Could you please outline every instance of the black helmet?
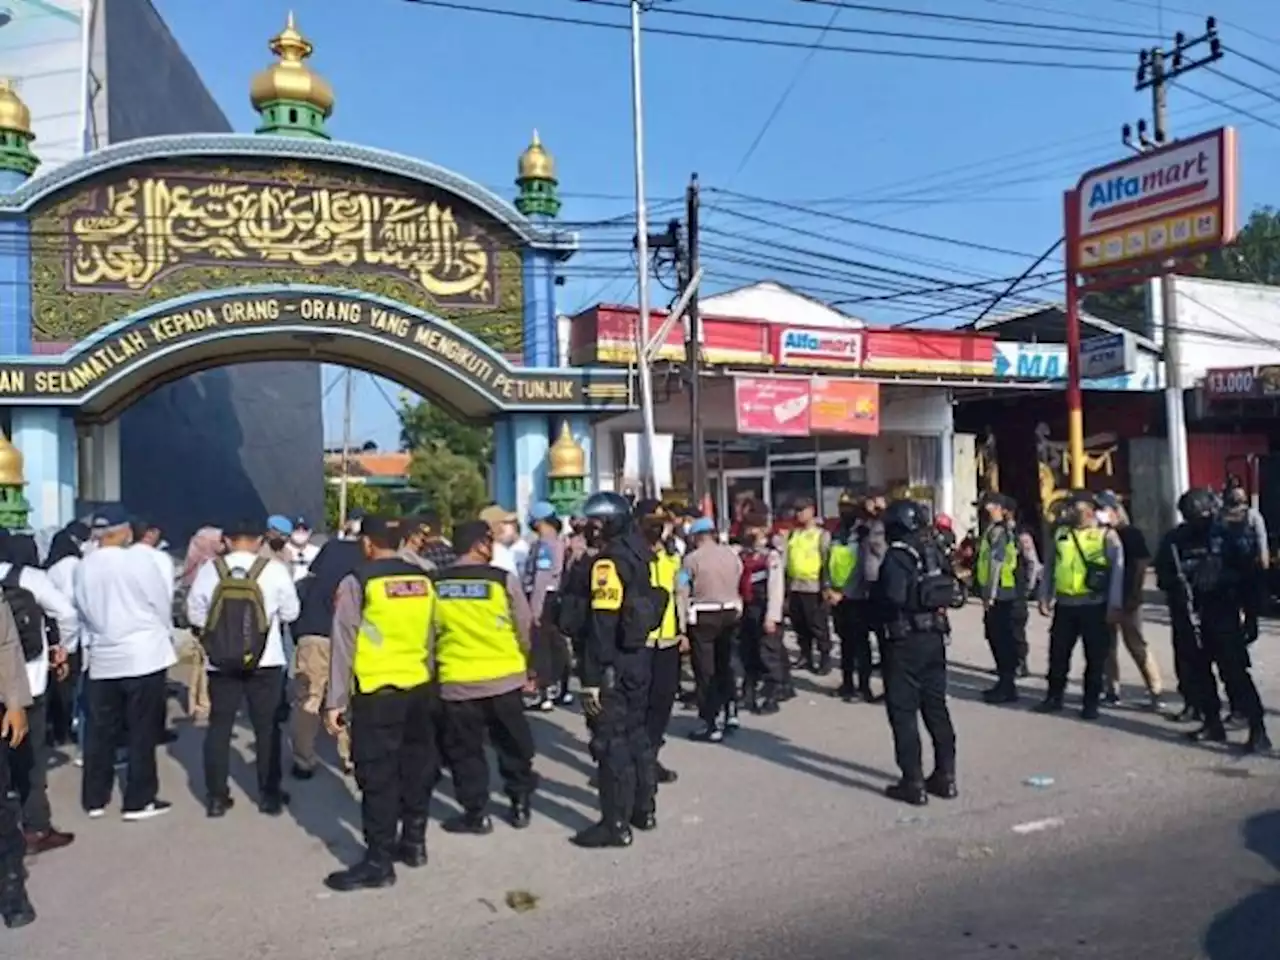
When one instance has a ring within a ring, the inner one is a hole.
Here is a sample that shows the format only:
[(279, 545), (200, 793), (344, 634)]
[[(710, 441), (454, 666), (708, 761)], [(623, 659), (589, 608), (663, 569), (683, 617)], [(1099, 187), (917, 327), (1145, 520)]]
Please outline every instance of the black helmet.
[(901, 499), (890, 502), (881, 517), (887, 535), (892, 536), (916, 533), (929, 524), (920, 503), (912, 500)]
[(633, 516), (631, 505), (625, 497), (614, 492), (602, 491), (590, 495), (583, 504), (582, 513), (588, 520), (599, 522), (601, 534), (607, 538), (617, 536), (625, 532), (630, 528)]
[(1202, 488), (1195, 488), (1187, 491), (1179, 499), (1177, 505), (1178, 510), (1186, 523), (1202, 522), (1208, 519), (1212, 519), (1218, 509), (1216, 497), (1212, 491)]

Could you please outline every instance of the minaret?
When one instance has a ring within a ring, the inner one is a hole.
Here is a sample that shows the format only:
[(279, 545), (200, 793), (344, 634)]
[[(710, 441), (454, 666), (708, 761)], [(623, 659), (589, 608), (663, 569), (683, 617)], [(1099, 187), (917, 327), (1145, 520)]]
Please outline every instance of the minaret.
[(24, 459), (22, 454), (0, 431), (0, 526), (11, 531), (26, 530), (28, 526), (31, 505), (25, 497)]
[(14, 190), (30, 177), (39, 165), (39, 161), (29, 146), (35, 138), (31, 128), (31, 112), (20, 98), (8, 80), (0, 79), (0, 191)]
[(332, 113), (334, 102), (333, 90), (327, 82), (303, 62), (313, 54), (313, 46), (296, 29), (294, 17), (290, 12), (285, 29), (270, 42), (269, 49), (279, 58), (277, 62), (254, 77), (251, 88), (251, 102), (263, 119), (256, 132), (261, 134), (330, 139), (324, 122)]
[(557, 194), (558, 182), (556, 178), (554, 159), (544, 148), (535, 129), (530, 145), (519, 157), (518, 174), (515, 183), (521, 190), (514, 204), (520, 212), (532, 218), (551, 219), (557, 217), (561, 204)]
[(547, 499), (556, 509), (560, 517), (570, 516), (580, 507), (585, 495), (585, 481), (587, 470), (585, 450), (574, 440), (568, 421), (565, 421), (558, 438), (548, 452), (548, 490)]

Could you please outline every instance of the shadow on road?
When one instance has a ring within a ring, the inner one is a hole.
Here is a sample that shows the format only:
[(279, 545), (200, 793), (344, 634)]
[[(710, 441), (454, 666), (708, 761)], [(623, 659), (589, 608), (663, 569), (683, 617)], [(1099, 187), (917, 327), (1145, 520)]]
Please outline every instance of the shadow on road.
[[(1203, 950), (1209, 960), (1273, 960), (1280, 950), (1280, 875), (1273, 882), (1253, 893), (1215, 918), (1204, 935)], [(1245, 822), (1242, 831), (1246, 848), (1264, 859), (1280, 872), (1280, 811), (1272, 811), (1251, 818)]]

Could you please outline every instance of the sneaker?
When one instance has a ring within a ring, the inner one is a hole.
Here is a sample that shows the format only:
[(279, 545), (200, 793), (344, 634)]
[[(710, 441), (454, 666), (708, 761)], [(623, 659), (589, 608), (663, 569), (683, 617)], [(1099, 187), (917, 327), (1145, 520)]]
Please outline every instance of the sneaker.
[(574, 704), (574, 695), (568, 691), (564, 691), (555, 699), (555, 703), (560, 706), (568, 706)]
[(95, 808), (87, 811), (87, 816), (91, 819), (100, 819), (106, 816), (106, 812), (105, 808)]
[(156, 800), (140, 809), (124, 811), (121, 818), (128, 822), (137, 822), (154, 818), (169, 813), (172, 805), (168, 801)]
[(539, 702), (537, 708), (539, 711), (544, 713), (551, 712), (555, 709), (555, 703), (550, 697), (546, 697)]

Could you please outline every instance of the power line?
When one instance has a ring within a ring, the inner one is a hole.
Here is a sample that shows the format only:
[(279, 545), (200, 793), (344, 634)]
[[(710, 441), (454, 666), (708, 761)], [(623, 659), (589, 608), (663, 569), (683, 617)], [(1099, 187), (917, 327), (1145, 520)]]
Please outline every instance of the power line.
[(838, 6), (843, 9), (913, 18), (986, 26), (1007, 27), (1058, 32), (1083, 33), (1129, 39), (1146, 39), (1146, 34), (1102, 28), (1088, 28), (1066, 25), (993, 18), (915, 10), (837, 0), (801, 0), (816, 5)]
[(1217, 69), (1212, 67), (1206, 67), (1206, 72), (1210, 73), (1224, 80), (1237, 85), (1254, 93), (1265, 96), (1276, 103), (1280, 103), (1280, 97), (1274, 93), (1263, 88), (1224, 73)]
[(1253, 121), (1280, 131), (1280, 123), (1258, 115), (1238, 106), (1231, 106), (1225, 101), (1183, 84), (1179, 83), (1177, 88), (1196, 97), (1219, 106), (1226, 107), (1237, 113), (1248, 118)]
[(1280, 69), (1273, 64), (1250, 55), (1234, 48), (1223, 47), (1230, 53), (1252, 64), (1279, 76), (1280, 76)]

